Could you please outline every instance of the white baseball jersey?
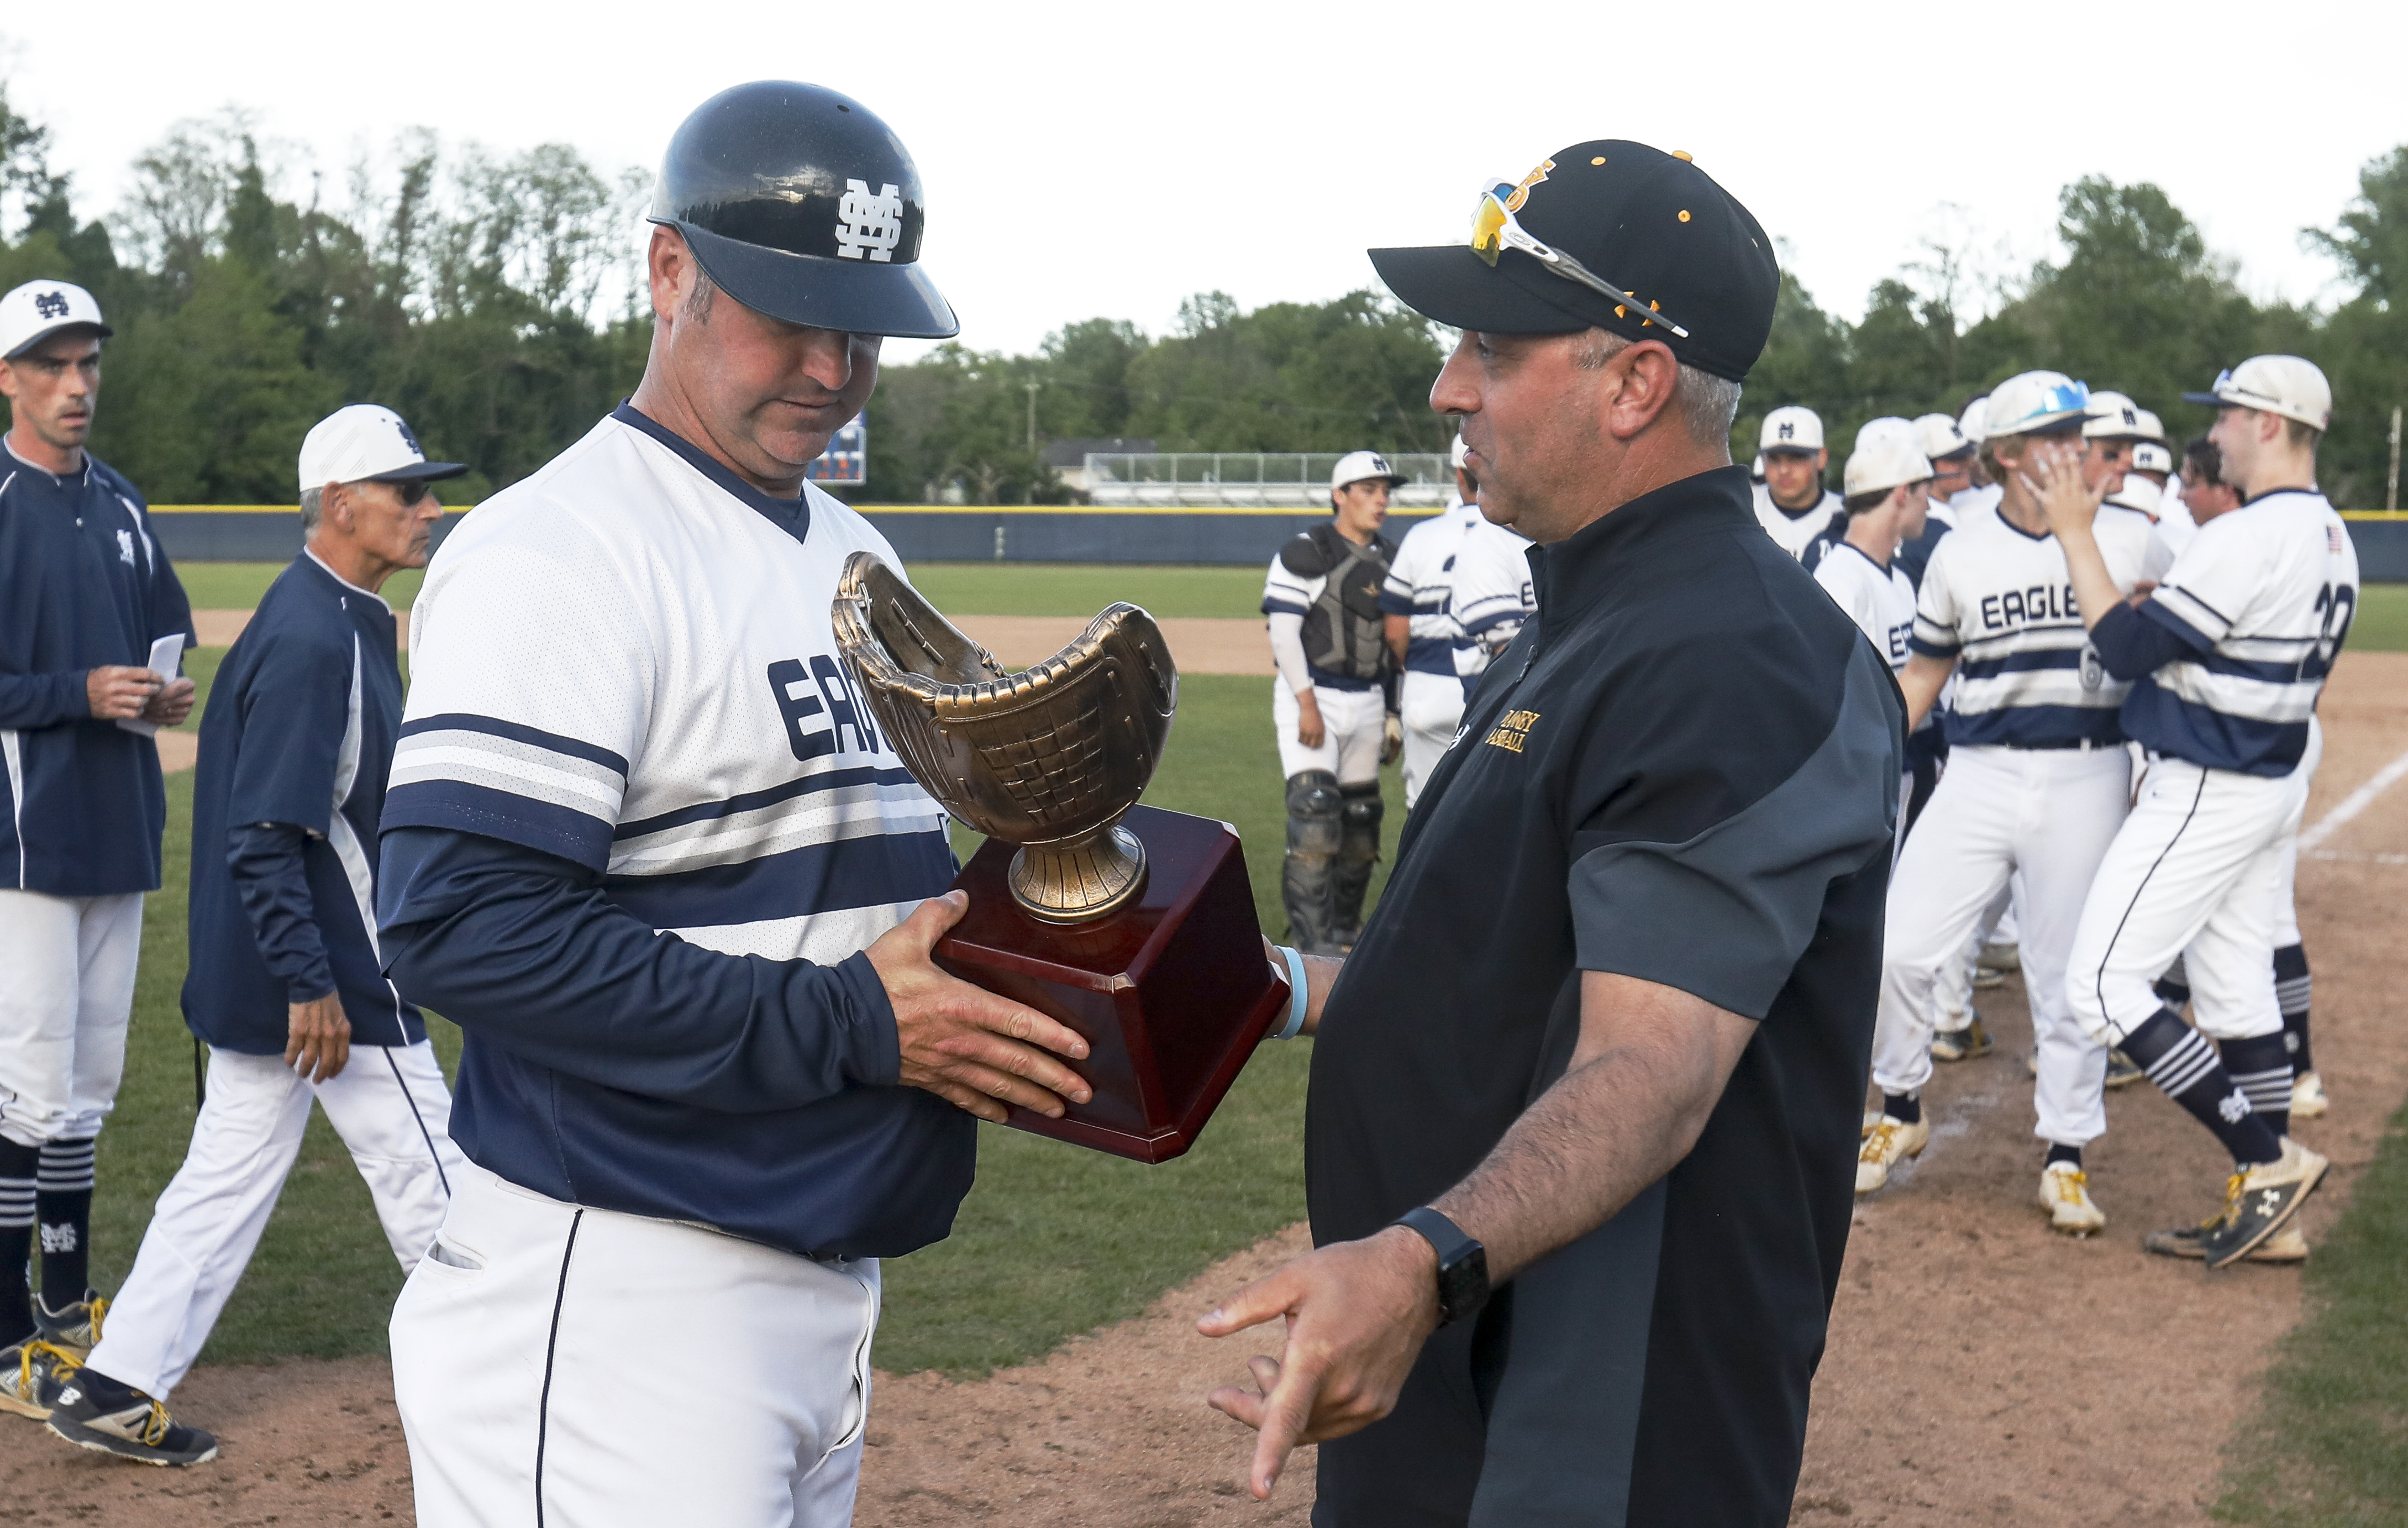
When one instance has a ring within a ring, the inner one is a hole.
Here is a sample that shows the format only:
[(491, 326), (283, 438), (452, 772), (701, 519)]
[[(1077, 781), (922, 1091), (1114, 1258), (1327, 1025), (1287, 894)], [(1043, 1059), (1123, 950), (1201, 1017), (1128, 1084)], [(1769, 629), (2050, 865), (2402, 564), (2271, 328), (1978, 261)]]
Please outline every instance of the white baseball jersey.
[(1772, 539), (1795, 558), (1804, 559), (1811, 545), (1836, 526), (1843, 535), (1846, 515), (1841, 496), (1826, 490), (1820, 500), (1807, 511), (1795, 515), (1774, 504), (1768, 484), (1758, 483), (1753, 488), (1753, 501), (1756, 518)]
[(637, 918), (720, 952), (833, 964), (866, 946), (953, 876), (942, 811), (904, 769), (838, 659), (827, 595), (848, 555), (867, 549), (900, 569), (888, 542), (852, 509), (806, 483), (807, 536), (781, 525), (719, 483), (691, 449), (624, 408), (537, 473), (480, 507), (442, 545), (414, 610), (414, 682), (392, 772), (385, 821), (457, 828), (546, 851), (601, 873), (609, 898)]
[(1467, 680), (1484, 671), (1491, 655), (1501, 647), (1535, 610), (1535, 592), (1526, 555), (1530, 541), (1508, 527), (1484, 520), (1469, 530), (1457, 555), (1455, 577), (1450, 598), (1450, 611), (1469, 642), (1456, 651), (1456, 671)]
[(1916, 591), (1904, 571), (1894, 563), (1885, 567), (1851, 542), (1841, 541), (1819, 562), (1814, 578), (1866, 635), (1895, 673), (1902, 670), (1908, 658), (1917, 606)]
[(1456, 502), (1441, 513), (1416, 525), (1404, 536), (1383, 588), (1379, 605), (1383, 614), (1406, 614), (1409, 618), (1405, 670), (1455, 677), (1455, 650), (1465, 634), (1449, 607), (1459, 551), (1475, 525), (1484, 521), (1477, 505)]
[(2306, 489), (2268, 493), (2202, 526), (2140, 611), (2181, 639), (2190, 652), (2136, 682), (2125, 711), (2128, 730), (2143, 747), (2208, 768), (2277, 778), (2290, 773), (2306, 753), (2310, 723), (2322, 687), (2357, 611), (2358, 563), (2344, 523), (2322, 495)]
[(2157, 517), (2158, 534), (2177, 558), (2198, 533), (2199, 526), (2183, 497), (2183, 484), (2179, 475), (2169, 478), (2160, 496)]
[(1953, 523), (1960, 528), (1974, 520), (1995, 512), (2003, 496), (2003, 488), (1994, 483), (1984, 485), (1971, 485), (1952, 495), (1947, 501), (1953, 516)]
[[(1992, 512), (1940, 540), (1924, 575), (1911, 644), (1916, 654), (1956, 660), (1954, 708), (1945, 724), (1950, 744), (2046, 748), (2120, 742), (2118, 713), (2129, 686), (2107, 675), (2088, 642), (2061, 546), (2052, 534), (2032, 536)], [(2172, 560), (2144, 515), (2111, 507), (2099, 512), (2096, 537), (2118, 590), (2128, 594), (2138, 581), (2158, 579)]]

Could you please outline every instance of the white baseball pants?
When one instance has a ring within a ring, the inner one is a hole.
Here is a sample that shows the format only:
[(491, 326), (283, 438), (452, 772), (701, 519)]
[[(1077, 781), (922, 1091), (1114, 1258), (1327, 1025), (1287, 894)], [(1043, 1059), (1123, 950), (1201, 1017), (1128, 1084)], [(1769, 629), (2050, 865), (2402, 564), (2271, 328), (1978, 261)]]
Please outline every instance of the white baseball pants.
[(870, 1386), (870, 1348), (882, 1291), (876, 1260), (819, 1262), (695, 1226), (561, 1203), (512, 1185), (472, 1163), (463, 1169), (439, 1236), (403, 1290), (391, 1323), (395, 1393), (409, 1447), (421, 1528), (660, 1528), (672, 1523), (733, 1528), (838, 1528), (851, 1521)]
[(1274, 720), (1283, 780), (1309, 770), (1333, 772), (1341, 786), (1377, 781), (1383, 741), (1385, 697), (1380, 688), (1358, 691), (1315, 686), (1313, 690), (1325, 729), (1321, 745), (1309, 749), (1297, 739), (1300, 704), (1283, 676), (1274, 680)]
[(2275, 1033), (2283, 1027), (2272, 970), (2286, 840), (2293, 845), (2322, 748), (2320, 731), (2312, 728), (2306, 755), (2292, 773), (2278, 780), (2206, 768), (2163, 756), (2151, 757), (2135, 803), (2101, 865), (2084, 908), (2069, 967), (2069, 997), (2085, 1031), (2115, 1045), (2163, 1006), (2151, 987), (2179, 955), (2184, 959), (2195, 1023), (2212, 1040), (2243, 1039)]
[(2021, 751), (1997, 747), (1957, 748), (1899, 858), (1886, 903), (1885, 964), (1874, 1045), (1872, 1078), (1885, 1093), (1910, 1094), (1921, 1089), (1934, 1069), (1928, 1047), (1943, 987), (1989, 907), (2018, 872), (2023, 882), (2021, 939), (2039, 1064), (2034, 1094), (2039, 1139), (2078, 1146), (2103, 1133), (2106, 1047), (2074, 1022), (2065, 998), (2066, 963), (2086, 893), (2128, 807), (2128, 758), (2121, 748)]
[(211, 1051), (205, 1096), (184, 1162), (158, 1201), (132, 1272), (113, 1301), (91, 1367), (164, 1400), (194, 1363), (251, 1259), (300, 1148), (313, 1096), (350, 1151), (368, 1189), (393, 1253), (408, 1273), (435, 1237), (465, 1160), (445, 1131), (452, 1101), (430, 1045), (354, 1047), (342, 1073), (315, 1085), (284, 1064), (281, 1057)]
[(1401, 676), (1400, 716), (1403, 732), (1402, 770), (1405, 801), (1409, 812), (1415, 803), (1421, 789), (1454, 740), (1465, 709), (1464, 682), (1451, 674), (1443, 675), (1409, 670)]
[(144, 898), (138, 894), (77, 898), (0, 889), (0, 1135), (23, 1146), (95, 1136), (113, 1106), (123, 1072), (126, 1036), (140, 946)]

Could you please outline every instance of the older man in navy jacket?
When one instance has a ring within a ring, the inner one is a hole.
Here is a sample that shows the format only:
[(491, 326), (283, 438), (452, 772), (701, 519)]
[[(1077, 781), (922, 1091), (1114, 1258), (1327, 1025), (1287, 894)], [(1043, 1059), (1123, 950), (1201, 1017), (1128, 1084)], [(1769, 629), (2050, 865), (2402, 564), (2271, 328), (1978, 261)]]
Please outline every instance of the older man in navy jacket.
[[(140, 942), (143, 893), (159, 887), (165, 796), (153, 732), (185, 720), (194, 693), (173, 654), (192, 638), (189, 603), (131, 483), (85, 451), (99, 386), (101, 342), (110, 332), (92, 295), (64, 281), (33, 281), (0, 296), (0, 392), (8, 401), (11, 426), (0, 452), (0, 1409), (33, 1413), (24, 1345), (36, 1339), (78, 1349), (92, 1342), (98, 1314), (87, 1284), (94, 1139), (118, 1093)], [(42, 1308), (35, 1310), (27, 1272), (39, 1218)]]

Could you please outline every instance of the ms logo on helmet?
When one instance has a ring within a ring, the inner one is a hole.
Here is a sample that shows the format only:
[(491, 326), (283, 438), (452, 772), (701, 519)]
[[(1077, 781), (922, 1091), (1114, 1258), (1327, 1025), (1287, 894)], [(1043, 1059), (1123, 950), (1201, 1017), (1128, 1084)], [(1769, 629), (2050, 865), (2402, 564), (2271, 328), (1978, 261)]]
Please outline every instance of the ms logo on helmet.
[(839, 224), (835, 235), (840, 257), (861, 259), (866, 252), (870, 260), (888, 263), (901, 238), (903, 206), (899, 187), (886, 182), (874, 196), (864, 180), (850, 179), (838, 209)]

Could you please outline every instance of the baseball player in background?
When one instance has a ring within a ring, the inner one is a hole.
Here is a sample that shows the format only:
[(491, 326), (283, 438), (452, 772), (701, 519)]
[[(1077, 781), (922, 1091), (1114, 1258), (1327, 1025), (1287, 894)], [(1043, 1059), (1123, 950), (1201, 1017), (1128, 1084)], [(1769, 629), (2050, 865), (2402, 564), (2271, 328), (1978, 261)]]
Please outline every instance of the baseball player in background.
[(1536, 612), (1535, 587), (1527, 554), (1532, 543), (1512, 526), (1488, 520), (1484, 510), (1482, 518), (1469, 527), (1458, 555), (1455, 581), (1450, 596), (1450, 613), (1465, 637), (1455, 655), (1455, 667), (1468, 702), (1489, 666)]
[[(1846, 535), (1818, 561), (1815, 580), (1852, 618), (1896, 674), (1907, 665), (1916, 607), (1916, 589), (1896, 559), (1899, 546), (1922, 534), (1933, 466), (1922, 453), (1911, 425), (1905, 432), (1876, 433), (1868, 425), (1843, 468)], [(1905, 807), (1914, 791), (1914, 776), (1911, 768), (1902, 775), (1898, 843), (1902, 845), (1908, 828)], [(1927, 716), (1920, 730), (1936, 730), (1936, 717)]]
[(1972, 464), (1977, 453), (1977, 444), (1965, 437), (1956, 419), (1943, 413), (1931, 413), (1913, 421), (1915, 444), (1932, 466), (1932, 478), (1928, 489), (1928, 510), (1922, 532), (1900, 544), (1898, 554), (1899, 564), (1918, 589), (1923, 571), (1938, 541), (1957, 526), (1957, 516), (1950, 497), (1970, 485)]
[(426, 459), (400, 417), (374, 405), (351, 405), (320, 423), (303, 442), (298, 470), (305, 550), (275, 581), (219, 669), (203, 721), (194, 786), (185, 1020), (211, 1050), (205, 1093), (185, 1160), (158, 1202), (132, 1271), (110, 1307), (106, 1333), (79, 1369), (64, 1376), (49, 1427), (72, 1443), (154, 1464), (188, 1465), (215, 1456), (215, 1437), (174, 1420), (165, 1405), (197, 1356), (249, 1261), (299, 1151), (314, 1097), (352, 1155), (405, 1276), (435, 1238), (463, 1160), (446, 1132), (451, 1098), (421, 1018), (379, 971), (374, 926), (374, 844), (404, 702), (394, 614), (377, 591), (400, 569), (424, 567), (440, 506), (430, 484), (467, 469)]
[(1456, 671), (1455, 652), (1467, 641), (1448, 607), (1459, 553), (1472, 526), (1481, 522), (1476, 482), (1466, 467), (1463, 441), (1458, 434), (1449, 453), (1455, 483), (1447, 510), (1412, 528), (1403, 538), (1382, 591), (1380, 602), (1393, 668), (1401, 675), (1399, 714), (1403, 731), (1402, 772), (1406, 804), (1410, 813), (1430, 771), (1454, 740), (1463, 711), (1465, 688)]
[[(99, 391), (102, 342), (111, 332), (91, 294), (63, 281), (33, 281), (0, 296), (0, 386), (12, 421), (0, 454), (0, 1408), (39, 1418), (50, 1363), (94, 1342), (106, 1308), (88, 1284), (94, 1139), (117, 1100), (136, 979), (145, 893), (160, 887), (165, 798), (154, 731), (184, 721), (195, 693), (176, 655), (194, 639), (188, 598), (150, 532), (144, 500), (128, 482), (85, 450)], [(28, 1285), (38, 1222), (41, 1280), (38, 1304)]]
[(1958, 526), (1969, 525), (1972, 516), (1996, 509), (2002, 493), (1979, 448), (1987, 440), (1987, 395), (1971, 399), (1958, 416), (1959, 432), (1976, 446), (1977, 452), (1969, 468), (1969, 485), (1950, 496), (1949, 505)]
[[(2293, 1118), (2317, 1118), (2327, 1112), (2329, 1101), (2320, 1074), (2315, 1067), (2310, 1037), (2312, 976), (2298, 925), (2295, 900), (2297, 831), (2285, 835), (2275, 908), (2273, 973), (2294, 1074), (2290, 1112)], [(2221, 457), (2214, 442), (2202, 437), (2186, 447), (2184, 465), (2185, 497), (2172, 501), (2196, 506), (2196, 524), (2202, 525), (2239, 507), (2239, 496), (2220, 480)], [(2253, 1261), (2294, 1261), (2306, 1255), (2306, 1246), (2294, 1226), (2286, 1228), (2250, 1255)], [(2169, 1007), (2179, 1013), (2190, 1002), (2190, 992), (2180, 961), (2155, 987)], [(2160, 520), (2160, 534), (2172, 521), (2170, 517)], [(2196, 527), (2186, 515), (2185, 524), (2195, 533)]]
[[(1936, 550), (1921, 588), (1910, 658), (1901, 679), (1912, 726), (1920, 724), (1952, 673), (1957, 680), (1947, 771), (1902, 855), (1891, 884), (1872, 1073), (1884, 1102), (1861, 1146), (1856, 1191), (1879, 1189), (1899, 1160), (1920, 1154), (1931, 1135), (1918, 1095), (1933, 1066), (1929, 1049), (1940, 973), (1962, 956), (1979, 919), (2014, 873), (2024, 884), (2022, 947), (2037, 1053), (2035, 1134), (2047, 1145), (2038, 1198), (2057, 1231), (2088, 1235), (2106, 1222), (2087, 1191), (2081, 1148), (2105, 1130), (2103, 1087), (2108, 1049), (2077, 1026), (2065, 1000), (2065, 963), (2086, 892), (2128, 806), (2128, 762), (2116, 715), (2126, 686), (2100, 671), (2073, 602), (2065, 556), (2028, 481), (2038, 463), (2057, 462), (2077, 482), (2100, 468), (2079, 439), (2090, 407), (2086, 388), (2058, 373), (2037, 371), (2009, 379), (1990, 397), (1985, 454), (2004, 490), (1998, 511), (1950, 535)], [(2160, 576), (2168, 558), (2140, 516), (2120, 516), (2099, 530), (2116, 591)]]
[(1844, 528), (1845, 515), (1839, 497), (1826, 489), (1823, 476), (1829, 461), (1822, 422), (1813, 410), (1794, 404), (1774, 409), (1766, 415), (1760, 430), (1760, 451), (1765, 466), (1765, 481), (1753, 491), (1756, 518), (1786, 552), (1812, 566), (1810, 551), (1820, 538)]
[[(807, 83), (738, 85), (698, 107), (672, 137), (655, 190), (647, 266), (655, 330), (636, 394), (552, 462), (481, 504), (440, 547), (413, 613), (411, 689), (384, 808), (378, 897), (384, 966), (404, 998), (443, 1012), (465, 1031), (452, 1132), (466, 1154), (439, 1234), (411, 1275), (392, 1318), (394, 1377), (422, 1525), (817, 1527), (850, 1521), (867, 1410), (882, 1259), (943, 1238), (974, 1172), (975, 1119), (1091, 1096), (1058, 1058), (1086, 1055), (1069, 1030), (937, 970), (927, 951), (963, 912), (941, 809), (915, 784), (841, 667), (830, 611), (846, 558), (893, 549), (862, 516), (804, 481), (807, 468), (873, 391), (882, 335), (948, 337), (959, 326), (918, 262), (925, 212), (918, 172), (891, 129), (861, 104)], [(662, 1369), (665, 1332), (709, 1334), (694, 1362)]]
[[(2274, 979), (2275, 916), (2286, 840), (2297, 831), (2320, 749), (2313, 711), (2357, 609), (2358, 563), (2344, 524), (2315, 487), (2315, 447), (2330, 418), (2330, 388), (2320, 369), (2299, 356), (2255, 356), (2189, 400), (2214, 404), (2223, 478), (2243, 496), (2241, 507), (2204, 525), (2156, 589), (2132, 609), (2109, 600), (2094, 528), (2099, 495), (2071, 475), (2043, 468), (2037, 481), (2081, 598), (2094, 648), (2110, 673), (2132, 682), (2124, 725), (2150, 758), (2139, 796), (2091, 886), (2071, 956), (2070, 987), (2076, 1016), (2093, 1035), (2116, 1044), (2220, 1140), (2234, 1162), (2222, 1213), (2203, 1225), (2153, 1234), (2150, 1247), (2226, 1267), (2275, 1239), (2325, 1175), (2327, 1160), (2287, 1136), (2294, 1074)], [(2196, 1031), (2163, 1005), (2150, 985), (2180, 954), (2188, 975)]]
[(1302, 953), (1335, 955), (1353, 946), (1379, 849), (1383, 809), (1377, 775), (1403, 744), (1397, 714), (1397, 678), (1385, 637), (1383, 593), (1398, 548), (1382, 534), (1392, 488), (1404, 481), (1377, 452), (1356, 451), (1339, 459), (1330, 480), (1331, 519), (1292, 538), (1270, 562), (1262, 600), (1274, 663), (1273, 717), (1285, 790), (1289, 831), (1282, 887), (1292, 944)]

